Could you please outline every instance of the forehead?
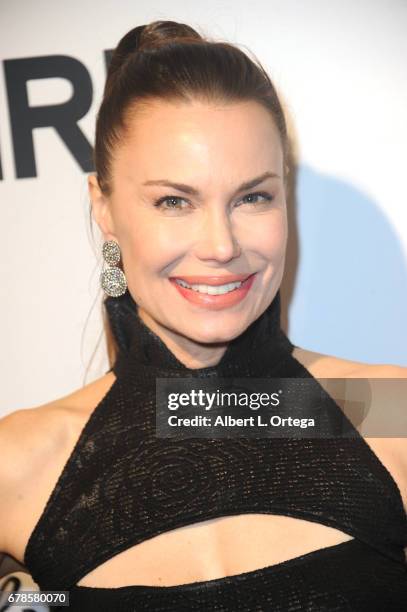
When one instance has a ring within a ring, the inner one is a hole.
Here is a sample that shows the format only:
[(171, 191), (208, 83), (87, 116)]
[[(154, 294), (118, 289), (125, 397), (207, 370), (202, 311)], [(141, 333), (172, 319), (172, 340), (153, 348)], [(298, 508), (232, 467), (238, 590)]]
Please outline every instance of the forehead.
[(121, 173), (135, 172), (143, 178), (151, 174), (162, 176), (163, 172), (179, 176), (181, 168), (187, 174), (199, 175), (209, 171), (222, 173), (225, 168), (240, 178), (251, 172), (272, 170), (280, 174), (282, 163), (282, 151), (280, 137), (270, 112), (258, 103), (253, 101), (223, 104), (195, 101), (191, 102), (171, 102), (155, 100), (142, 106), (131, 108), (126, 118), (126, 129), (114, 153), (113, 173)]

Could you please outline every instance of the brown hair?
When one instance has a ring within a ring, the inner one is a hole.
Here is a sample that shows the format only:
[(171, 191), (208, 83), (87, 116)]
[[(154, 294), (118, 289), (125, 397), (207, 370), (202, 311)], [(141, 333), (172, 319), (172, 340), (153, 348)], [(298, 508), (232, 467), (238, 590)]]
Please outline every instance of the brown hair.
[[(94, 164), (100, 189), (108, 197), (112, 192), (111, 160), (114, 148), (126, 132), (127, 121), (132, 117), (131, 112), (154, 99), (189, 101), (196, 99), (211, 102), (223, 102), (256, 101), (269, 111), (279, 132), (284, 156), (284, 178), (286, 182), (289, 166), (289, 144), (285, 115), (277, 93), (268, 75), (258, 60), (253, 60), (236, 46), (225, 42), (217, 42), (202, 36), (189, 25), (172, 21), (156, 21), (133, 28), (121, 39), (113, 53), (109, 67), (101, 105), (97, 115), (94, 154)], [(109, 364), (113, 364), (118, 350), (102, 303), (103, 318), (107, 340)]]

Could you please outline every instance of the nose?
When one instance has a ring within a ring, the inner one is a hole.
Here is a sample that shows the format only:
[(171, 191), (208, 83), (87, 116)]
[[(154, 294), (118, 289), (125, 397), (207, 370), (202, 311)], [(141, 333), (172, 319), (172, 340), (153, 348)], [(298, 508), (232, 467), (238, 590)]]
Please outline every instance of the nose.
[(207, 209), (199, 229), (199, 233), (196, 245), (196, 253), (197, 257), (203, 260), (215, 260), (224, 263), (239, 256), (241, 252), (241, 248), (237, 239), (236, 232), (228, 215), (224, 210), (214, 209), (211, 210)]

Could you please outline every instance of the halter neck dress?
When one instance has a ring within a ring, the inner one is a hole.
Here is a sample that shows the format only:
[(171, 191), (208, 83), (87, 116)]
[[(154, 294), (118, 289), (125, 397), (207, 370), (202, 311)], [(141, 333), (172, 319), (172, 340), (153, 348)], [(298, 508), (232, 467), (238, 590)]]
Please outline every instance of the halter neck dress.
[[(90, 415), (32, 533), (25, 552), (25, 565), (42, 590), (69, 590), (70, 610), (87, 612), (196, 611), (236, 612), (273, 611), (363, 611), (400, 612), (407, 609), (407, 568), (403, 549), (407, 544), (407, 518), (397, 483), (356, 429), (354, 438), (274, 438), (166, 439), (155, 436), (155, 379), (191, 377), (202, 379), (218, 377), (299, 378), (321, 387), (316, 379), (293, 356), (294, 346), (280, 327), (280, 292), (262, 315), (230, 343), (217, 366), (189, 370), (139, 318), (136, 304), (128, 291), (120, 298), (107, 298), (105, 304), (119, 351), (114, 367), (115, 382)], [(351, 535), (352, 539), (269, 566), (221, 578), (172, 586), (132, 585), (115, 588), (76, 586), (82, 577), (112, 557), (148, 539), (171, 530), (210, 519), (247, 513), (278, 514), (323, 524)], [(339, 414), (341, 409), (327, 393), (323, 405)]]

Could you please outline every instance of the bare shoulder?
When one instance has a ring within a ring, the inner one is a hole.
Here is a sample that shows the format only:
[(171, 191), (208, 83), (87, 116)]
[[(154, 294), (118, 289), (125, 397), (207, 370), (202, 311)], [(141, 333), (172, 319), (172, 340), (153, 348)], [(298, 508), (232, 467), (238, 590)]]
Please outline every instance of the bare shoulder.
[[(17, 410), (0, 419), (0, 446), (2, 450), (2, 460), (0, 464), (0, 495), (2, 499), (0, 506), (0, 550), (14, 556), (20, 562), (24, 551), (24, 544), (41, 513), (50, 494), (90, 414), (108, 391), (115, 379), (114, 373), (108, 373), (95, 381), (67, 395), (45, 404), (31, 408)], [(13, 526), (10, 525), (10, 516), (13, 516)]]
[[(49, 444), (53, 444), (55, 440), (55, 426), (57, 401), (55, 405), (51, 404), (27, 409), (20, 409), (7, 415), (0, 420), (0, 443), (2, 450), (1, 468), (3, 477), (7, 477), (8, 482), (15, 481), (26, 476), (26, 468), (31, 465), (39, 450), (45, 452)], [(65, 418), (61, 409), (58, 416), (60, 421)]]
[(315, 378), (345, 377), (364, 365), (363, 363), (355, 361), (340, 358), (333, 356), (307, 350), (296, 346), (293, 352), (293, 357), (299, 361)]
[(388, 364), (368, 364), (360, 362), (336, 357), (307, 350), (296, 346), (293, 352), (293, 357), (299, 361), (311, 374), (317, 378), (407, 378), (407, 367)]
[[(318, 353), (295, 347), (293, 355), (313, 376), (319, 379), (340, 378), (351, 378), (370, 379), (371, 383), (369, 387), (373, 394), (377, 394), (378, 406), (382, 406), (382, 396), (379, 379), (407, 379), (407, 367), (389, 364), (371, 364), (338, 358), (334, 356)], [(407, 512), (407, 437), (366, 437), (365, 440), (388, 470), (398, 486), (404, 506)], [(324, 388), (330, 393), (329, 384), (323, 383)]]
[[(13, 524), (19, 524), (19, 509), (24, 505), (22, 491), (27, 488), (27, 483), (35, 482), (36, 474), (40, 474), (46, 462), (46, 458), (52, 456), (58, 446), (63, 443), (64, 429), (55, 426), (56, 411), (52, 407), (43, 406), (34, 408), (18, 410), (7, 415), (0, 420), (0, 446), (2, 450), (2, 459), (0, 463), (0, 496), (2, 500), (0, 507), (0, 548), (2, 552), (10, 553), (8, 546), (8, 537), (12, 537), (10, 517), (13, 517)], [(61, 412), (60, 419), (65, 419)]]
[[(39, 452), (46, 451), (50, 447), (56, 446), (59, 441), (58, 434), (81, 425), (89, 417), (90, 413), (107, 392), (115, 380), (114, 373), (109, 373), (83, 387), (78, 389), (67, 395), (56, 399), (48, 403), (30, 408), (16, 410), (0, 419), (0, 440), (3, 460), (0, 465), (10, 467), (11, 463), (15, 468), (19, 468), (19, 463), (26, 464)], [(22, 457), (22, 461), (17, 460)]]

